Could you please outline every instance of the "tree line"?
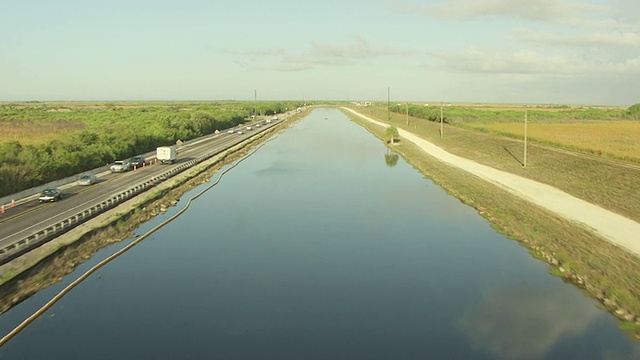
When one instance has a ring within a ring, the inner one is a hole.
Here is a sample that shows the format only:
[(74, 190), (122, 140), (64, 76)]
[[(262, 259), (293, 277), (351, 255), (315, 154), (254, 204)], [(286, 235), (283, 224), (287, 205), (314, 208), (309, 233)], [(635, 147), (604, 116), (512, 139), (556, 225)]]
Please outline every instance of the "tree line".
[[(70, 106), (62, 111), (54, 104), (21, 106), (11, 105), (0, 106), (0, 121), (10, 125), (16, 122), (29, 122), (35, 124), (55, 122), (83, 123), (81, 127), (76, 126), (51, 140), (41, 143), (31, 141), (27, 144), (19, 139), (5, 139), (0, 145), (0, 197), (99, 167), (111, 162), (151, 151), (160, 146), (174, 144), (178, 140), (187, 140), (229, 128), (245, 122), (257, 106), (252, 103), (229, 102), (208, 104), (186, 104), (162, 106), (119, 106), (115, 104), (100, 106)], [(293, 108), (295, 104), (281, 102), (259, 103), (259, 114), (275, 114)]]
[[(539, 121), (548, 121), (552, 122), (556, 121), (589, 120), (640, 120), (640, 104), (636, 104), (626, 109), (608, 109), (593, 107), (583, 107), (579, 108), (559, 107), (553, 111), (538, 109), (534, 106), (527, 109), (530, 117)], [(508, 122), (523, 120), (523, 109), (481, 109), (472, 107), (458, 106), (447, 106), (443, 108), (443, 120), (445, 123), (454, 122)], [(389, 108), (393, 112), (405, 115), (408, 109), (409, 116), (421, 118), (439, 123), (441, 114), (441, 107), (437, 105), (430, 106), (411, 104), (407, 106), (406, 104), (395, 104)]]

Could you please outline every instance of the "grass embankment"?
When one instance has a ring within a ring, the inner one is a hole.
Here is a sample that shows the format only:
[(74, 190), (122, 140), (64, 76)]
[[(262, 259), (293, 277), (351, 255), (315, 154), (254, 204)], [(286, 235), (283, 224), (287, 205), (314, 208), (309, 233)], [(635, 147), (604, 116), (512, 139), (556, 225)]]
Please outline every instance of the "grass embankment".
[[(500, 231), (529, 248), (533, 256), (544, 260), (551, 265), (550, 272), (574, 283), (601, 301), (606, 308), (625, 321), (623, 325), (640, 337), (640, 259), (600, 238), (587, 229), (559, 218), (550, 212), (516, 197), (505, 191), (464, 171), (447, 165), (426, 154), (411, 142), (400, 142), (394, 149), (421, 172), (465, 203), (475, 208)], [(612, 209), (640, 221), (640, 197), (635, 187), (640, 171), (618, 166), (610, 163), (572, 155), (542, 147), (530, 147), (527, 167), (523, 168), (518, 157), (522, 152), (522, 144), (509, 139), (448, 126), (444, 130), (444, 139), (439, 138), (440, 124), (410, 117), (408, 127), (405, 116), (394, 114), (388, 123), (415, 133), (452, 153), (535, 180), (553, 185), (576, 196)], [(380, 138), (384, 140), (384, 129), (346, 113), (352, 118)], [(387, 122), (387, 114), (381, 110), (357, 108), (362, 113), (383, 122)]]
[[(55, 245), (56, 239), (0, 267), (0, 314), (9, 309), (38, 291), (62, 280), (64, 276), (71, 273), (76, 267), (92, 257), (96, 252), (105, 247), (132, 237), (132, 232), (140, 225), (151, 219), (171, 206), (175, 206), (184, 193), (210, 180), (212, 176), (224, 166), (244, 156), (255, 146), (263, 142), (275, 133), (280, 131), (307, 115), (310, 110), (306, 110), (298, 114), (292, 116), (272, 130), (267, 131), (239, 149), (229, 151), (217, 160), (212, 159), (180, 174), (137, 198), (130, 200), (133, 204), (129, 206), (122, 205), (127, 208), (104, 222), (96, 221), (92, 228), (80, 229), (83, 225), (60, 237), (70, 237), (70, 239), (61, 241), (70, 245)], [(80, 234), (72, 234), (77, 229)], [(115, 209), (110, 212), (120, 211)]]
[[(390, 124), (410, 131), (454, 154), (473, 160), (486, 165), (553, 186), (572, 195), (632, 219), (640, 223), (640, 188), (638, 184), (640, 169), (637, 165), (604, 157), (572, 155), (562, 149), (529, 143), (527, 154), (527, 167), (523, 168), (523, 143), (521, 139), (517, 140), (493, 134), (480, 132), (446, 124), (444, 126), (444, 138), (439, 137), (440, 124), (411, 116), (407, 127), (405, 115), (392, 114)], [(387, 122), (386, 109), (374, 108), (355, 108), (365, 115)], [(634, 147), (640, 149), (640, 141)], [(611, 137), (616, 133), (606, 133)], [(611, 127), (617, 122), (612, 121)], [(603, 143), (611, 140), (602, 140)]]

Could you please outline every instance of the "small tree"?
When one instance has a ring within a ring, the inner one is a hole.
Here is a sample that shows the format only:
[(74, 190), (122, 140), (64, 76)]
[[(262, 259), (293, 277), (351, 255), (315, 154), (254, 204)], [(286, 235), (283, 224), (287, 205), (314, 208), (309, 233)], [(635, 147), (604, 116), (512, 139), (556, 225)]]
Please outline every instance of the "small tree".
[(637, 104), (630, 106), (627, 111), (627, 115), (632, 119), (639, 120), (640, 118), (640, 103), (637, 103)]
[(397, 128), (393, 126), (388, 126), (385, 133), (385, 138), (389, 143), (394, 144), (398, 139), (399, 141), (399, 133)]

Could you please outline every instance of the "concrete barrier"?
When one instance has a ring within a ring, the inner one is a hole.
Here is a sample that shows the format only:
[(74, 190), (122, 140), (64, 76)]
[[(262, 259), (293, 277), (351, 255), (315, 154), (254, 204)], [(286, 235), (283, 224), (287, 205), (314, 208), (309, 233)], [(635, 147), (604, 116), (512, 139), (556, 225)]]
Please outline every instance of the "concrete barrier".
[[(13, 243), (0, 248), (0, 264), (4, 264), (20, 255), (49, 241), (74, 227), (119, 204), (145, 191), (163, 181), (215, 155), (219, 154), (222, 150), (209, 153), (194, 160), (191, 160), (175, 168), (169, 170), (163, 173), (123, 191), (113, 195), (107, 199), (59, 222), (44, 229), (38, 230), (27, 236)], [(23, 191), (23, 194), (31, 193), (38, 194), (43, 188), (54, 186), (60, 186), (60, 184), (68, 183), (70, 179), (74, 179), (70, 182), (74, 182), (78, 179), (74, 176), (69, 178), (50, 183), (43, 186)], [(108, 169), (108, 167), (102, 167), (101, 169)], [(0, 199), (1, 201), (7, 197)]]

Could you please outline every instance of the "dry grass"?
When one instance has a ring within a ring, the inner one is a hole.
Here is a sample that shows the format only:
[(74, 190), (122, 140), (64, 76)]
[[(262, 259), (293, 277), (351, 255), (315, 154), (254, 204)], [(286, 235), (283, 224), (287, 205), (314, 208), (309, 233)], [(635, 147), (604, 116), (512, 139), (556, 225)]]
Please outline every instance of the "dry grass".
[(84, 129), (86, 125), (80, 122), (66, 121), (59, 121), (48, 123), (41, 123), (33, 121), (23, 120), (19, 121), (0, 121), (0, 143), (13, 141), (17, 141), (22, 145), (37, 145), (46, 143), (59, 138), (63, 134)]
[[(543, 252), (557, 259), (566, 272), (559, 275), (570, 281), (574, 281), (573, 275), (579, 275), (585, 282), (578, 285), (598, 299), (613, 299), (620, 306), (633, 314), (640, 315), (640, 259), (602, 239), (586, 228), (559, 218), (545, 209), (538, 207), (464, 171), (444, 164), (436, 159), (427, 155), (413, 143), (402, 142), (393, 148), (411, 164), (450, 193), (471, 206), (508, 236), (519, 241), (537, 257)], [(409, 127), (405, 126), (405, 120), (396, 116), (390, 120), (395, 126), (405, 128), (454, 153), (491, 165), (502, 164), (503, 169), (524, 175), (531, 169), (524, 170), (516, 160), (509, 155), (505, 157), (503, 148), (514, 142), (488, 134), (468, 131), (445, 126), (445, 139), (440, 139), (436, 128), (423, 120), (411, 119)], [(618, 188), (626, 181), (638, 178), (639, 172), (607, 165), (602, 170), (591, 160), (539, 148), (533, 156), (560, 163), (549, 167), (537, 164), (532, 172), (538, 173), (538, 177), (549, 179), (555, 177), (563, 179), (559, 182), (580, 183), (572, 188), (587, 194), (609, 188), (597, 180), (603, 173), (612, 172), (606, 179), (613, 179), (611, 186)], [(640, 216), (638, 189), (634, 193), (615, 195), (631, 198), (629, 204), (633, 203), (636, 221)], [(384, 138), (384, 129), (359, 119), (351, 117), (380, 138)], [(367, 115), (387, 123), (386, 115), (372, 110)], [(640, 336), (640, 327), (632, 326), (630, 330)], [(602, 197), (621, 190), (606, 190)], [(622, 179), (616, 179), (617, 168), (621, 174)], [(551, 273), (560, 273), (552, 266)], [(573, 167), (564, 167), (573, 162)]]
[[(640, 122), (628, 121), (589, 121), (577, 123), (529, 123), (527, 127), (527, 134), (529, 139), (542, 143), (551, 144), (570, 149), (575, 149), (601, 155), (605, 154), (616, 158), (633, 160), (634, 159), (640, 160)], [(463, 125), (469, 128), (501, 134), (512, 137), (523, 138), (524, 134), (524, 128), (523, 123), (491, 123), (487, 124), (475, 123), (468, 123)]]

